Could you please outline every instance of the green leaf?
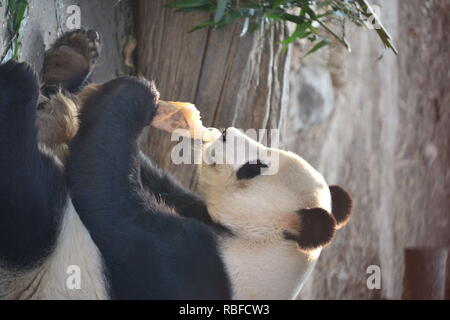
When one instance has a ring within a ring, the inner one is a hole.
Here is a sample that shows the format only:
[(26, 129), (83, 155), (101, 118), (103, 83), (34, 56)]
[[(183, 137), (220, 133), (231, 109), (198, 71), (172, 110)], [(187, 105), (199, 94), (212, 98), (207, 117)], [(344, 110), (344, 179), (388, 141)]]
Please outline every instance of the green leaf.
[(273, 5), (272, 8), (274, 9), (278, 8), (283, 4), (284, 4), (285, 1), (283, 0), (276, 0)]
[(333, 15), (337, 15), (337, 11), (331, 10), (329, 11), (328, 11), (322, 14), (317, 15), (317, 18), (319, 19), (335, 14)]
[(179, 8), (175, 11), (180, 12), (187, 12), (204, 11), (210, 11), (212, 7), (210, 4), (208, 4), (206, 5), (194, 7), (183, 8)]
[(255, 20), (251, 22), (250, 28), (250, 32), (254, 32), (258, 29), (260, 28), (261, 24), (261, 18), (259, 18), (255, 19)]
[[(390, 48), (397, 53), (391, 37), (378, 18), (374, 16), (373, 9), (367, 0), (232, 0), (174, 0), (165, 5), (166, 8), (172, 8), (182, 12), (204, 11), (212, 13), (211, 21), (202, 22), (189, 31), (194, 31), (209, 26), (214, 26), (218, 29), (230, 24), (237, 19), (241, 19), (242, 27), (241, 36), (258, 29), (265, 21), (269, 22), (269, 19), (274, 21), (289, 22), (296, 24), (296, 30), (291, 36), (281, 42), (284, 47), (292, 43), (297, 38), (303, 39), (307, 38), (313, 42), (320, 41), (308, 54), (316, 51), (327, 44), (320, 35), (325, 31), (329, 39), (334, 38), (350, 51), (350, 47), (344, 33), (335, 28), (340, 27), (339, 23), (346, 19), (358, 26), (364, 26), (366, 20), (371, 17), (375, 17), (377, 24), (381, 26), (375, 30), (379, 37), (387, 48)], [(315, 20), (320, 27), (311, 25)], [(13, 2), (19, 2), (24, 0), (6, 0)]]
[(384, 26), (382, 24), (378, 17), (375, 14), (373, 9), (370, 5), (366, 0), (354, 0), (358, 3), (362, 10), (363, 15), (364, 15), (368, 18), (370, 17), (375, 19), (375, 25), (376, 23), (379, 27), (375, 29), (376, 32), (386, 48), (390, 48), (396, 55), (398, 55), (398, 51), (394, 44), (391, 36)]
[(266, 12), (266, 16), (271, 19), (279, 19), (285, 12), (284, 10), (280, 9), (271, 9)]
[(215, 25), (215, 22), (211, 20), (210, 21), (206, 21), (198, 24), (189, 30), (188, 32), (193, 32), (200, 29), (213, 25)]
[(292, 22), (297, 24), (301, 24), (308, 20), (306, 20), (304, 17), (294, 15), (286, 13), (283, 14), (279, 16), (280, 19)]
[(305, 21), (305, 22), (297, 26), (298, 29), (296, 30), (298, 34), (297, 35), (298, 38), (304, 38), (311, 32), (308, 32), (308, 29), (314, 32), (315, 27), (312, 27), (312, 22), (310, 21)]
[(214, 17), (214, 21), (215, 23), (219, 23), (222, 18), (223, 17), (227, 6), (230, 0), (217, 0), (217, 6)]
[(242, 16), (239, 10), (233, 10), (224, 16), (222, 20), (218, 23), (216, 24), (219, 28), (222, 27), (231, 23), (236, 19)]
[(311, 22), (305, 21), (307, 22), (301, 23), (303, 24), (298, 24), (295, 30), (290, 37), (287, 38), (279, 42), (283, 45), (282, 51), (284, 52), (282, 53), (286, 52), (288, 46), (292, 43), (298, 38), (304, 38), (310, 35), (312, 33), (307, 31), (311, 26)]
[(168, 3), (163, 6), (166, 8), (174, 8), (178, 9), (185, 8), (192, 8), (204, 6), (209, 4), (208, 0), (178, 0), (180, 1), (176, 1)]
[(285, 39), (281, 41), (279, 42), (284, 45), (288, 45), (295, 41), (295, 40), (298, 36), (300, 33), (300, 26), (302, 25), (297, 25), (296, 29), (295, 30), (292, 34), (292, 35)]
[(330, 43), (330, 40), (326, 39), (324, 39), (317, 44), (310, 50), (306, 53), (304, 57), (305, 57), (319, 50)]
[(6, 9), (7, 19), (7, 27), (10, 38), (6, 47), (5, 51), (1, 54), (0, 59), (1, 63), (5, 62), (5, 59), (18, 59), (20, 51), (21, 45), (21, 39), (23, 35), (23, 26), (24, 22), (27, 17), (28, 13), (28, 0), (8, 0)]

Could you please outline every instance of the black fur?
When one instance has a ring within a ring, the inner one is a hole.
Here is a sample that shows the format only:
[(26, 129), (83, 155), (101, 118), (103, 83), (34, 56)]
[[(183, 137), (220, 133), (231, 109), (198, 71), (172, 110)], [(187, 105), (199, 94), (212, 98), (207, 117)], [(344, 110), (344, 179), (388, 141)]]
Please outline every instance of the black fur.
[(37, 134), (35, 126), (35, 119), (39, 93), (39, 86), (37, 76), (28, 64), (11, 61), (0, 66), (0, 260), (6, 267), (19, 268), (26, 268), (36, 264), (51, 251), (55, 243), (66, 198), (65, 184), (62, 170), (58, 167), (53, 160), (39, 151), (37, 144)]
[(336, 230), (336, 222), (333, 216), (325, 210), (321, 208), (314, 208), (310, 209), (303, 209), (298, 212), (301, 223), (301, 229), (298, 235), (289, 232), (285, 232), (284, 235), (286, 239), (296, 241), (301, 249), (306, 250), (311, 250), (329, 244), (334, 238)]
[(248, 162), (241, 166), (237, 172), (236, 174), (238, 180), (249, 179), (251, 179), (261, 174), (261, 169), (263, 168), (267, 168), (268, 166), (260, 161), (258, 159), (256, 163)]
[(152, 193), (158, 198), (164, 201), (165, 204), (175, 209), (178, 214), (187, 218), (192, 218), (203, 222), (212, 227), (219, 233), (231, 234), (230, 230), (224, 226), (215, 222), (212, 220), (205, 203), (199, 196), (183, 187), (171, 174), (160, 169), (153, 165), (149, 158), (141, 152), (139, 154), (140, 162), (141, 178), (143, 187)]
[(81, 125), (78, 133), (71, 144), (67, 167), (68, 181), (76, 210), (102, 254), (108, 273), (112, 298), (139, 299), (227, 299), (231, 297), (229, 282), (217, 248), (215, 236), (211, 228), (200, 222), (160, 211), (145, 194), (143, 185), (149, 191), (164, 198), (167, 203), (177, 208), (184, 216), (199, 216), (200, 220), (208, 219), (205, 212), (191, 212), (185, 201), (186, 196), (195, 208), (197, 202), (195, 198), (182, 191), (165, 176), (156, 171), (138, 150), (137, 139), (142, 129), (151, 122), (156, 110), (157, 93), (149, 83), (135, 78), (119, 78), (102, 86), (97, 94), (89, 99), (80, 117)]
[(329, 187), (331, 195), (332, 201), (332, 213), (336, 220), (338, 229), (342, 227), (347, 224), (350, 219), (352, 211), (352, 199), (350, 195), (346, 190), (339, 186), (335, 185)]

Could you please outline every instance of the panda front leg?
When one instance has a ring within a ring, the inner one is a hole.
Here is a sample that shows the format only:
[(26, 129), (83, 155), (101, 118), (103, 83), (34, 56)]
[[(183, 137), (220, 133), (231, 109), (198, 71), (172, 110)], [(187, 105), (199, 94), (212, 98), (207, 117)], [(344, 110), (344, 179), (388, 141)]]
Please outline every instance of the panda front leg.
[(230, 297), (228, 279), (216, 243), (216, 239), (207, 226), (190, 219), (182, 219), (155, 205), (154, 200), (142, 187), (138, 143), (138, 137), (144, 127), (151, 123), (156, 111), (157, 94), (153, 85), (142, 79), (123, 77), (104, 84), (90, 99), (80, 115), (80, 129), (70, 145), (70, 153), (66, 165), (66, 172), (68, 184), (75, 209), (102, 255), (109, 281), (110, 295), (113, 299), (222, 299)]
[(20, 268), (33, 266), (48, 254), (55, 242), (57, 236), (60, 217), (66, 198), (64, 178), (62, 168), (56, 164), (53, 158), (42, 153), (38, 146), (35, 124), (36, 112), (39, 94), (39, 87), (37, 75), (28, 64), (11, 61), (0, 66), (0, 262), (2, 266)]
[(165, 204), (175, 209), (178, 214), (184, 217), (196, 219), (213, 227), (218, 231), (227, 231), (224, 227), (214, 222), (209, 213), (206, 204), (202, 198), (195, 193), (189, 190), (176, 180), (176, 178), (169, 173), (157, 168), (143, 152), (139, 152), (141, 180), (142, 184), (145, 189), (156, 196), (156, 198), (163, 200)]

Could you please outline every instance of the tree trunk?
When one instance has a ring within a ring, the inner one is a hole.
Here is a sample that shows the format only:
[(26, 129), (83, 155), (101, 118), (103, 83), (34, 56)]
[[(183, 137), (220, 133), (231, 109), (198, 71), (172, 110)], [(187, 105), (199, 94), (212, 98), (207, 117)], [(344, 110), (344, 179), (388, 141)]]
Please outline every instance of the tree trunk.
[[(188, 34), (188, 30), (197, 24), (210, 19), (209, 14), (199, 13), (180, 13), (162, 6), (170, 0), (144, 1), (138, 1), (137, 10), (138, 73), (156, 82), (163, 100), (193, 102), (201, 112), (204, 125), (215, 127), (237, 127), (245, 130), (249, 128), (261, 129), (284, 128), (288, 89), (289, 52), (283, 53), (277, 42), (284, 38), (287, 31), (285, 24), (267, 24), (257, 31), (240, 37), (242, 25), (235, 23), (220, 30), (202, 29)], [(192, 186), (194, 166), (174, 165), (170, 157), (174, 142), (170, 142), (170, 135), (152, 128), (143, 135), (141, 147), (159, 166), (172, 172), (186, 185)]]

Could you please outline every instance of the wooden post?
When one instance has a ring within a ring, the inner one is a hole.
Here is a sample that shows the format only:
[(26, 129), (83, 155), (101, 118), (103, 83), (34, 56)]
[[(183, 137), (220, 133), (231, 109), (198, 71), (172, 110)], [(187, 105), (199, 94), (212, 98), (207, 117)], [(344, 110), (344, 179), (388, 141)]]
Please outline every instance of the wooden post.
[[(283, 53), (278, 42), (285, 37), (288, 28), (283, 24), (266, 24), (259, 31), (240, 37), (242, 26), (236, 23), (219, 30), (204, 29), (190, 33), (187, 31), (197, 24), (211, 18), (208, 14), (198, 13), (180, 13), (162, 6), (170, 0), (156, 0), (152, 1), (140, 0), (137, 5), (137, 34), (138, 72), (147, 78), (155, 80), (162, 99), (193, 102), (201, 112), (205, 126), (224, 127), (234, 126), (245, 130), (249, 128), (261, 129), (284, 128), (285, 113), (288, 95), (288, 87), (289, 53)], [(141, 137), (141, 147), (159, 166), (172, 172), (186, 185), (192, 185), (194, 166), (175, 166), (170, 158), (173, 145), (168, 134), (152, 129)]]
[(445, 299), (446, 271), (446, 266), (448, 254), (448, 248), (436, 249), (421, 249), (415, 248), (413, 249), (405, 249), (405, 266), (403, 299), (410, 300), (440, 300)]
[(446, 289), (445, 298), (446, 300), (450, 300), (450, 249), (448, 248), (447, 250), (448, 254), (447, 258), (446, 275)]

